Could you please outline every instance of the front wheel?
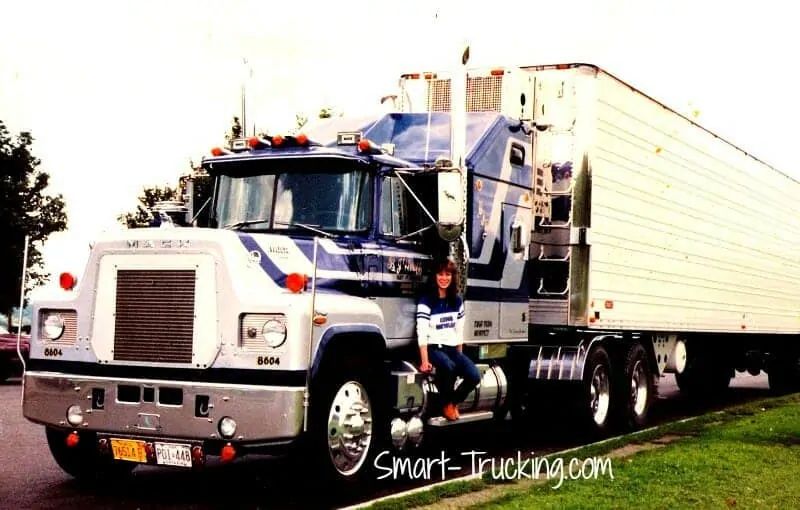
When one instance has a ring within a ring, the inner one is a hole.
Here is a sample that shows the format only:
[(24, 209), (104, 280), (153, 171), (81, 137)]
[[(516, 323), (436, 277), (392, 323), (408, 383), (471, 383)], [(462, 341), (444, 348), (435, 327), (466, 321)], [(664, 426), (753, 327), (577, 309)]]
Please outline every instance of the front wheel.
[(367, 368), (358, 368), (339, 374), (322, 374), (319, 383), (315, 384), (316, 392), (312, 394), (310, 433), (309, 441), (319, 461), (320, 474), (331, 482), (348, 484), (365, 481), (370, 474), (374, 474), (373, 462), (389, 429), (379, 403), (381, 396), (376, 378)]
[(46, 438), (51, 453), (58, 466), (66, 473), (82, 482), (112, 482), (122, 480), (132, 473), (137, 464), (131, 462), (119, 461), (101, 456), (96, 446), (94, 434), (82, 434), (77, 445), (71, 447), (67, 446), (66, 440), (69, 433), (63, 430), (46, 427)]

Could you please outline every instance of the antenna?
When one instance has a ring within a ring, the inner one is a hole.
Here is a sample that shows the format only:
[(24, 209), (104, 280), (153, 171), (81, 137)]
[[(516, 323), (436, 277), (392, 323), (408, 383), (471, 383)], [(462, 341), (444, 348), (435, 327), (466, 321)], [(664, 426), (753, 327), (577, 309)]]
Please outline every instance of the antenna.
[(246, 108), (246, 83), (248, 75), (248, 61), (246, 57), (243, 57), (243, 63), (246, 72), (243, 75), (241, 85), (241, 124), (243, 127), (243, 131), (242, 136), (246, 138), (247, 136)]
[(469, 41), (465, 39), (463, 47), (464, 49), (461, 58), (460, 67), (457, 67), (451, 79), (451, 151), (450, 158), (454, 167), (463, 168), (466, 162), (466, 107), (467, 93), (466, 89), (468, 80), (467, 75), (467, 65), (470, 55), (470, 50)]
[[(425, 146), (424, 161), (427, 162), (429, 153), (430, 137), (430, 130), (431, 126), (433, 102), (432, 103), (433, 85), (433, 81), (427, 81), (427, 111), (426, 139)], [(437, 7), (434, 17), (434, 32), (436, 31), (435, 28), (439, 15), (439, 10)]]

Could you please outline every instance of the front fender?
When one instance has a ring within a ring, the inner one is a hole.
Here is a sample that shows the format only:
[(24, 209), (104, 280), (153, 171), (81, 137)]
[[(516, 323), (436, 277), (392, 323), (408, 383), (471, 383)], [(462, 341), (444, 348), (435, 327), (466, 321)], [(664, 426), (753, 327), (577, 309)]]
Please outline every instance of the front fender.
[[(317, 294), (316, 298), (315, 309), (318, 314), (323, 314), (326, 318), (325, 324), (321, 326), (315, 326), (314, 345), (312, 351), (310, 371), (312, 379), (317, 375), (321, 366), (324, 356), (332, 350), (351, 346), (355, 349), (363, 349), (368, 347), (382, 352), (387, 346), (383, 313), (379, 306), (373, 300), (349, 296)], [(339, 344), (345, 338), (349, 339), (358, 338), (358, 342)]]

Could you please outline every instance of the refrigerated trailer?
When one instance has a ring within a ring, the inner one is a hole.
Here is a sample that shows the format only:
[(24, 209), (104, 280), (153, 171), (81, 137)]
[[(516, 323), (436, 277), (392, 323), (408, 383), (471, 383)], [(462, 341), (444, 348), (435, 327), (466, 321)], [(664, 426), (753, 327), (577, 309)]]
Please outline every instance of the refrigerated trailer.
[[(594, 65), (562, 64), (403, 75), (395, 112), (364, 118), (330, 118), (294, 135), (245, 136), (213, 150), (202, 166), (215, 182), (208, 223), (194, 228), (135, 229), (96, 242), (82, 279), (68, 300), (37, 302), (23, 399), (25, 417), (46, 427), (50, 448), (59, 465), (75, 476), (125, 474), (138, 464), (199, 467), (210, 454), (230, 460), (252, 451), (299, 447), (311, 468), (342, 482), (368, 477), (384, 444), (404, 452), (419, 447), (430, 428), (446, 429), (474, 421), (523, 417), (555, 387), (576, 386), (584, 423), (597, 433), (644, 426), (659, 377), (673, 372), (682, 392), (714, 397), (727, 387), (735, 370), (768, 373), (771, 386), (782, 391), (798, 389), (798, 258), (793, 249), (800, 237), (799, 183)], [(482, 382), (460, 406), (461, 417), (453, 422), (441, 416), (436, 375), (420, 372), (415, 333), (415, 304), (433, 260), (445, 253), (455, 260), (463, 277), (466, 352), (478, 365)], [(189, 199), (187, 217), (194, 220), (199, 203)]]

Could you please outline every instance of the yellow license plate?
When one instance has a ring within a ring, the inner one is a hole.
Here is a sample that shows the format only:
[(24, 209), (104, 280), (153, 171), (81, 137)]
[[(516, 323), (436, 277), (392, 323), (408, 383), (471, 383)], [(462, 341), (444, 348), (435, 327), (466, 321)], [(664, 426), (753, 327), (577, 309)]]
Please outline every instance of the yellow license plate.
[(114, 459), (143, 463), (147, 463), (147, 459), (144, 441), (129, 440), (115, 439), (111, 439), (111, 445)]

